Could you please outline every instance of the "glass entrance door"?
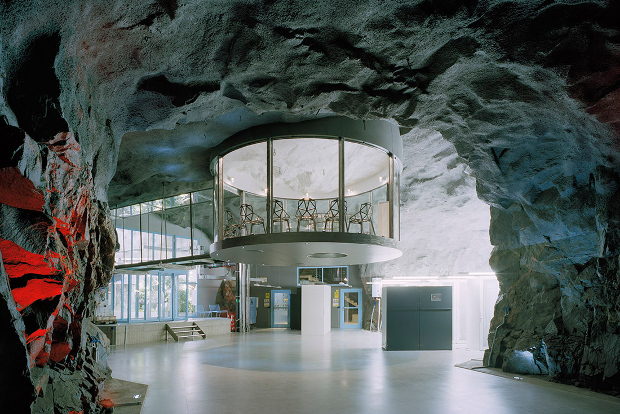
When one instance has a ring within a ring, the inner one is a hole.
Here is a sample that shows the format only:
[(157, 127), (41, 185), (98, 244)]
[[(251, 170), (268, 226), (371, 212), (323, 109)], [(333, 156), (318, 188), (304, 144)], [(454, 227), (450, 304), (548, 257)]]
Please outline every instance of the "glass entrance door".
[(342, 301), (340, 315), (340, 325), (341, 329), (361, 329), (362, 317), (362, 309), (361, 305), (362, 295), (361, 289), (341, 289)]
[(290, 300), (290, 290), (271, 290), (272, 304), (272, 327), (279, 327), (286, 328), (290, 327), (290, 314), (289, 310)]

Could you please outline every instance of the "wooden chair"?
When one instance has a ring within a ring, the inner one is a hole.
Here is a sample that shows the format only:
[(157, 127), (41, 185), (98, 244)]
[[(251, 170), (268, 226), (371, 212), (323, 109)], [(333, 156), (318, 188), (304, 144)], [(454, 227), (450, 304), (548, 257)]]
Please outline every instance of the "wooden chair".
[(370, 235), (370, 229), (372, 229), (372, 233), (376, 235), (375, 231), (374, 226), (372, 222), (372, 207), (371, 203), (367, 202), (368, 203), (362, 203), (358, 212), (351, 216), (349, 219), (347, 227), (348, 232), (351, 224), (360, 224), (360, 233), (363, 233), (363, 223), (367, 221), (370, 225), (369, 233)]
[(241, 218), (240, 227), (244, 228), (247, 235), (248, 231), (248, 224), (250, 227), (250, 234), (254, 234), (253, 231), (253, 225), (262, 225), (263, 229), (263, 233), (265, 233), (264, 219), (253, 211), (253, 207), (248, 204), (242, 204), (240, 208), (240, 214)]
[[(324, 231), (327, 231), (328, 225), (330, 223), (330, 231), (334, 232), (333, 231), (334, 222), (339, 224), (339, 199), (330, 200), (329, 209), (326, 214), (325, 217)], [(344, 203), (344, 207), (345, 217), (346, 217), (347, 204), (346, 199)], [(339, 231), (343, 231), (340, 229), (339, 227)], [(345, 224), (346, 227), (346, 221)]]
[(308, 225), (311, 221), (314, 226), (314, 231), (316, 231), (316, 219), (318, 215), (316, 211), (316, 201), (310, 198), (306, 199), (301, 199), (298, 201), (297, 214), (296, 212), (297, 224), (297, 231), (300, 232), (300, 226), (302, 221), (308, 221)]
[(273, 209), (273, 223), (280, 222), (280, 232), (283, 232), (283, 222), (286, 222), (288, 227), (288, 232), (290, 232), (290, 221), (289, 223), (290, 216), (284, 209), (282, 201), (275, 199)]

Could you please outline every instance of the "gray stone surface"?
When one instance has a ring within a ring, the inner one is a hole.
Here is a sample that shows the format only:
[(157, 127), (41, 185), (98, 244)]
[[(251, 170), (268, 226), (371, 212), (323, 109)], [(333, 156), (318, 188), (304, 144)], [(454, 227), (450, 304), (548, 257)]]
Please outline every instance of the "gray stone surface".
[[(105, 220), (106, 202), (135, 201), (139, 195), (158, 197), (165, 181), (171, 191), (197, 188), (210, 178), (204, 164), (210, 148), (233, 133), (256, 124), (307, 119), (334, 114), (361, 119), (391, 119), (412, 130), (405, 138), (402, 232), (406, 255), (397, 263), (381, 265), (376, 271), (408, 275), (417, 269), (438, 274), (468, 268), (485, 268), (483, 221), (489, 212), (473, 198), (474, 179), (477, 197), (490, 206), (490, 265), (497, 272), (502, 290), (491, 332), (501, 323), (504, 307), (510, 308), (505, 324), (498, 330), (494, 348), (486, 360), (504, 368), (514, 353), (536, 349), (551, 374), (562, 380), (600, 388), (619, 389), (619, 292), (618, 153), (620, 92), (618, 2), (599, 0), (573, 1), (374, 1), (175, 1), (48, 2), (40, 1), (3, 3), (0, 30), (0, 125), (4, 147), (1, 167), (21, 165), (20, 169), (40, 190), (56, 183), (64, 196), (79, 183), (92, 183), (87, 204), (93, 208), (88, 227), (94, 242), (80, 258), (76, 270), (89, 289), (108, 283), (105, 272), (94, 271), (105, 258), (106, 238), (112, 238)], [(72, 132), (81, 148), (71, 161), (85, 172), (77, 181), (57, 180), (44, 171), (50, 152), (44, 144), (60, 132)], [(46, 242), (23, 236), (28, 220), (21, 211), (9, 213), (2, 234), (28, 249), (45, 251)], [(76, 198), (48, 198), (46, 214), (74, 211)], [(92, 298), (75, 294), (69, 301), (86, 314)], [(484, 245), (471, 262), (466, 261), (472, 240)], [(12, 154), (24, 143), (24, 131), (34, 140), (13, 158)], [(461, 234), (459, 228), (472, 210), (478, 211)], [(2, 329), (14, 329), (13, 321), (4, 317)], [(431, 162), (421, 168), (418, 155)]]

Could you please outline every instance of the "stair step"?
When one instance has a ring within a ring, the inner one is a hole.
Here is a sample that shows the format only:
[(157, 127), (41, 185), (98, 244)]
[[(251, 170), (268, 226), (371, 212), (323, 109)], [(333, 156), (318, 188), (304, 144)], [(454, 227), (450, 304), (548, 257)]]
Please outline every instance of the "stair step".
[(196, 323), (191, 325), (179, 326), (174, 327), (166, 324), (166, 328), (169, 334), (178, 342), (179, 338), (195, 338), (199, 337), (202, 339), (206, 339), (206, 335)]

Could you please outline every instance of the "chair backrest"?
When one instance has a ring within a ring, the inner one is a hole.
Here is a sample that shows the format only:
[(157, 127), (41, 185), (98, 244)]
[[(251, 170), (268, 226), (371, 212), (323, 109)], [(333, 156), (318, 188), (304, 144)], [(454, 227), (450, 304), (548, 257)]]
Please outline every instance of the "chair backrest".
[(369, 221), (372, 207), (371, 203), (366, 202), (368, 203), (365, 203), (361, 204), (360, 209), (360, 214), (362, 219), (366, 221)]
[(273, 218), (274, 220), (278, 220), (289, 217), (288, 213), (285, 212), (283, 204), (281, 200), (274, 199)]
[(227, 224), (234, 224), (234, 218), (231, 211), (228, 209), (226, 209), (225, 212)]
[(218, 304), (214, 304), (216, 305), (209, 305), (209, 311), (220, 311), (220, 305)]
[(339, 211), (339, 200), (337, 199), (331, 199), (330, 202), (329, 207), (328, 214), (332, 216), (337, 216)]
[(306, 199), (300, 199), (298, 202), (297, 216), (302, 216), (315, 215), (316, 213), (316, 201), (310, 198)]
[(240, 208), (241, 221), (245, 221), (251, 219), (254, 215), (253, 207), (251, 205), (247, 204), (242, 204)]
[(197, 305), (196, 310), (197, 313), (200, 313), (205, 312), (204, 306), (202, 305)]
[[(332, 199), (331, 201), (330, 199), (329, 209), (327, 213), (327, 217), (330, 218), (335, 218), (339, 217), (339, 200), (337, 199)], [(346, 215), (347, 209), (347, 202), (345, 199), (344, 204), (344, 211)]]

